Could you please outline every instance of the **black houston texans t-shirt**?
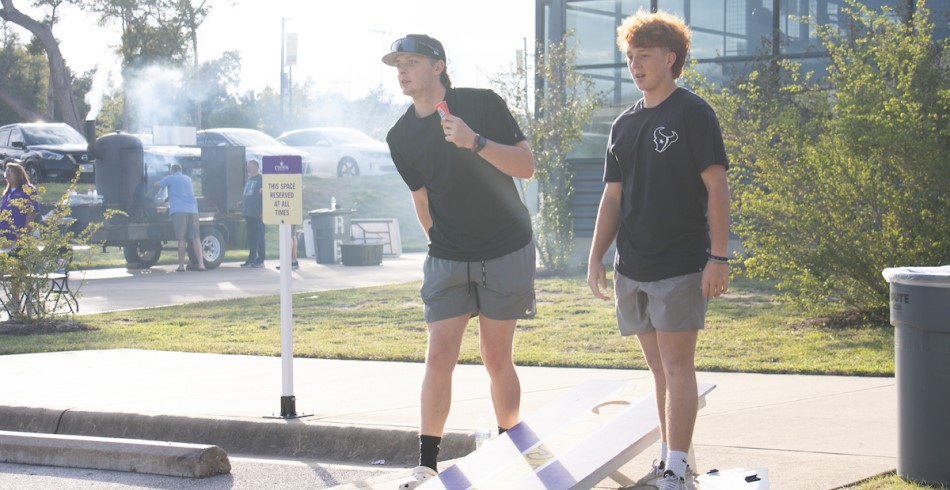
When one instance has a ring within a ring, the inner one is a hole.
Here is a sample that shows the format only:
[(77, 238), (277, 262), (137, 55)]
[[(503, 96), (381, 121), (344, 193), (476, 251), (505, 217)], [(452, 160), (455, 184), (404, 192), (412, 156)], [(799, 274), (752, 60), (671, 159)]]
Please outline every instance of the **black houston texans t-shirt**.
[[(411, 105), (389, 132), (387, 139), (397, 170), (411, 190), (427, 189), (432, 226), (429, 232), (429, 254), (434, 257), (460, 261), (481, 261), (499, 257), (515, 251), (530, 243), (532, 236), (530, 216), (520, 197), (512, 177), (505, 174), (467, 148), (460, 148), (445, 140), (438, 112), (424, 118), (417, 118)], [(489, 89), (447, 89), (445, 99), (451, 113), (459, 117), (474, 131), (497, 143), (511, 145), (526, 139), (502, 99)]]
[(604, 182), (621, 182), (623, 188), (615, 267), (620, 274), (637, 281), (654, 281), (701, 271), (706, 264), (710, 242), (707, 218), (707, 191), (699, 173), (711, 165), (728, 165), (719, 123), (711, 107), (698, 96), (683, 88), (679, 88), (654, 108), (644, 108), (642, 100), (620, 115), (613, 124), (607, 148), (604, 177)]

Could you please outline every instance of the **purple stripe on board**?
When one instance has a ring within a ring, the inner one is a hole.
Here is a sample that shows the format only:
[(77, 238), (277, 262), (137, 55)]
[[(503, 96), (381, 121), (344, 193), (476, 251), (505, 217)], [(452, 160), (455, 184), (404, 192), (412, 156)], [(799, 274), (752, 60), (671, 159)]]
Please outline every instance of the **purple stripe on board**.
[(535, 473), (546, 489), (566, 489), (571, 488), (578, 482), (564, 466), (560, 461), (555, 460)]
[[(576, 479), (568, 472), (561, 462), (555, 459), (541, 470), (536, 472), (536, 475), (546, 488), (553, 489), (558, 489), (569, 488), (577, 483)], [(527, 423), (523, 421), (510, 429), (505, 433), (510, 439), (517, 449), (523, 454), (539, 444), (540, 439)]]
[(452, 466), (441, 472), (439, 474), (438, 478), (446, 489), (451, 490), (457, 490), (468, 489), (472, 487), (472, 485), (457, 464)]
[(532, 447), (539, 443), (540, 439), (526, 422), (522, 421), (511, 428), (504, 434), (508, 436), (519, 452), (524, 453)]

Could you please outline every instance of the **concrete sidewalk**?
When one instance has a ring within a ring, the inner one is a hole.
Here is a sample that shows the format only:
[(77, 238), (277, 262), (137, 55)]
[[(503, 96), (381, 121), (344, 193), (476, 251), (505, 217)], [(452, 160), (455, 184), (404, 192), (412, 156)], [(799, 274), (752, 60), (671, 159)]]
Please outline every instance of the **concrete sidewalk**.
[[(387, 465), (413, 466), (417, 446), (418, 392), (424, 366), (413, 363), (295, 359), (293, 371), (297, 413), (313, 416), (289, 420), (264, 418), (280, 413), (282, 372), (280, 358), (127, 350), (110, 350), (0, 356), (0, 430), (28, 431), (174, 441), (218, 445), (231, 454), (270, 454), (288, 457), (329, 458), (365, 465), (384, 460)], [(699, 381), (718, 385), (699, 414), (694, 441), (699, 472), (737, 467), (768, 467), (772, 489), (831, 489), (896, 468), (896, 390), (894, 378), (700, 373)], [(492, 417), (487, 376), (481, 366), (459, 366), (454, 377), (453, 404), (443, 451), (446, 459), (464, 454), (473, 446), (472, 433), (480, 417)], [(646, 371), (521, 367), (524, 415), (538, 410), (587, 379), (627, 379), (651, 382)], [(624, 467), (623, 472), (632, 477), (642, 475), (659, 452), (656, 445)]]

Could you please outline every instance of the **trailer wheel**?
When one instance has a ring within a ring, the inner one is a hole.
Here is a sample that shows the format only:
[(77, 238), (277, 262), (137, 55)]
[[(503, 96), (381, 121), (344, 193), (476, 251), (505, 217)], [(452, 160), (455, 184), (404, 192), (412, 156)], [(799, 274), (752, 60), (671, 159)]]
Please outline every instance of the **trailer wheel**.
[[(202, 236), (201, 241), (203, 260), (206, 269), (215, 269), (223, 262), (226, 251), (226, 243), (223, 234), (216, 228), (201, 229)], [(196, 256), (191, 246), (187, 246), (187, 250), (190, 264), (197, 265), (198, 261)]]
[(154, 266), (159, 260), (161, 254), (162, 246), (160, 242), (148, 241), (137, 241), (123, 246), (124, 257), (127, 262), (129, 267), (144, 269)]

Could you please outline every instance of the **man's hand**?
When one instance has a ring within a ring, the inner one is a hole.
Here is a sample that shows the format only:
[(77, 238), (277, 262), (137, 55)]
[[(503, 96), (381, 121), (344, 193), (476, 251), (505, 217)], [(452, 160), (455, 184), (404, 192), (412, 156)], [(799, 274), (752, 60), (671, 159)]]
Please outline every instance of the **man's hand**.
[(588, 285), (594, 296), (603, 300), (609, 300), (610, 298), (608, 294), (608, 285), (606, 277), (606, 269), (601, 261), (589, 261), (588, 268), (588, 274), (587, 279)]
[(708, 299), (719, 297), (728, 290), (729, 276), (729, 268), (728, 264), (710, 261), (709, 260), (703, 270), (702, 277), (702, 292), (704, 297)]
[(458, 148), (471, 149), (474, 145), (476, 136), (474, 131), (459, 117), (452, 115), (447, 115), (441, 121), (442, 126), (446, 141), (455, 144)]

